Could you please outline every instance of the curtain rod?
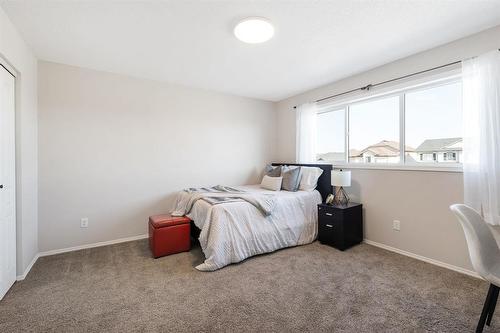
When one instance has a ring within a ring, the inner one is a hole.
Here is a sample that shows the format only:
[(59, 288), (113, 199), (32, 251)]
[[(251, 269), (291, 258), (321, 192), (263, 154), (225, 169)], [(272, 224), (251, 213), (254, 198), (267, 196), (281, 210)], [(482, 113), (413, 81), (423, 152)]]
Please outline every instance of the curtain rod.
[[(417, 75), (432, 71), (461, 63), (461, 61), (455, 61), (428, 69), (416, 72), (399, 77), (380, 82), (373, 84), (369, 84), (365, 86), (353, 89), (340, 93), (332, 95), (322, 98), (315, 100), (316, 103), (344, 95), (357, 91), (364, 91), (364, 90), (368, 91), (372, 88), (385, 84), (395, 81), (403, 79)], [(292, 108), (297, 109), (297, 105)], [(500, 51), (500, 49), (497, 50)]]

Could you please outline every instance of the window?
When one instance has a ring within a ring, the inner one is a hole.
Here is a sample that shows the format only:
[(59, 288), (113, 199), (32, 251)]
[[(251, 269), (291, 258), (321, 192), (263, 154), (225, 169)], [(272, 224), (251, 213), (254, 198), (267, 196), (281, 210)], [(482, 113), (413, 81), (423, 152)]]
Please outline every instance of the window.
[[(318, 113), (317, 120), (318, 129), (317, 142), (318, 151), (317, 160), (335, 163), (364, 164), (394, 164), (448, 166), (461, 164), (462, 152), (462, 130), (461, 79), (454, 77), (439, 80), (373, 97), (346, 103), (325, 109)], [(400, 153), (404, 143), (404, 154)]]
[(400, 161), (399, 144), (399, 95), (387, 98), (377, 99), (362, 103), (354, 104), (349, 108), (349, 163), (397, 163)]
[(456, 152), (447, 152), (445, 153), (444, 154), (444, 160), (447, 161), (456, 161), (457, 156)]
[(317, 120), (317, 153), (318, 151), (317, 160), (319, 161), (334, 162), (346, 162), (345, 151), (345, 109), (334, 109), (332, 110), (328, 110), (318, 113)]
[(441, 85), (407, 93), (405, 95), (405, 141), (406, 147), (405, 158), (407, 163), (417, 162), (429, 162), (416, 159), (417, 154), (433, 154), (433, 161), (436, 163), (451, 162), (456, 162), (456, 154), (449, 152), (450, 148), (456, 148), (461, 150), (462, 144), (462, 127), (461, 82), (455, 82), (444, 85)]

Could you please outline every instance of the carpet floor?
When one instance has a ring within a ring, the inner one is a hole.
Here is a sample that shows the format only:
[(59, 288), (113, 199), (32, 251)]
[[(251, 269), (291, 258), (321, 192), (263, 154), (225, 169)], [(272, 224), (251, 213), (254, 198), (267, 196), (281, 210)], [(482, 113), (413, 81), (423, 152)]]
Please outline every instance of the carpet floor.
[[(193, 268), (202, 261), (201, 249), (197, 247), (188, 252), (157, 259), (151, 259), (147, 240), (143, 240), (40, 258), (24, 281), (17, 282), (0, 303), (0, 332), (290, 332), (473, 332), (479, 316), (488, 286), (486, 282), (368, 245), (362, 244), (342, 252), (316, 242), (309, 245), (281, 250), (271, 254), (258, 256), (214, 272), (199, 272)], [(496, 314), (491, 327), (486, 327), (485, 332), (500, 332), (500, 315)]]

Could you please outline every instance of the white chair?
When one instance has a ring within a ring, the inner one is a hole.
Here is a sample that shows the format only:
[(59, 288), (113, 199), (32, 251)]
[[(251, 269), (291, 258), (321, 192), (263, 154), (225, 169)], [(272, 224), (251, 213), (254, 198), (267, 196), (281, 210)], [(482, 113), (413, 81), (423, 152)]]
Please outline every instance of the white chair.
[(482, 277), (490, 283), (489, 289), (477, 327), (475, 332), (482, 332), (485, 324), (490, 325), (495, 309), (499, 293), (500, 279), (500, 250), (493, 235), (491, 230), (481, 216), (474, 209), (462, 204), (456, 204), (449, 207), (458, 218), (464, 231), (472, 264), (476, 272)]

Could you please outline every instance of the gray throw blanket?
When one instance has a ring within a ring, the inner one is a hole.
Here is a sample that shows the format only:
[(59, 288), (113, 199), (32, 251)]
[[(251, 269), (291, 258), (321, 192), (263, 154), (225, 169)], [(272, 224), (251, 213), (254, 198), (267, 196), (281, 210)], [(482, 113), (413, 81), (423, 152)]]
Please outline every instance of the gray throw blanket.
[(203, 200), (212, 205), (215, 205), (225, 203), (245, 201), (253, 205), (265, 216), (271, 215), (275, 205), (275, 200), (273, 196), (264, 194), (252, 193), (247, 192), (226, 186), (217, 185), (217, 186), (206, 188), (188, 188), (178, 194), (174, 210), (171, 214), (174, 216), (183, 216), (189, 214), (195, 203), (199, 200)]
[(239, 193), (243, 193), (246, 191), (236, 189), (232, 187), (219, 185), (215, 185), (217, 186), (210, 187), (194, 188), (190, 188), (184, 189), (185, 192), (192, 193)]

